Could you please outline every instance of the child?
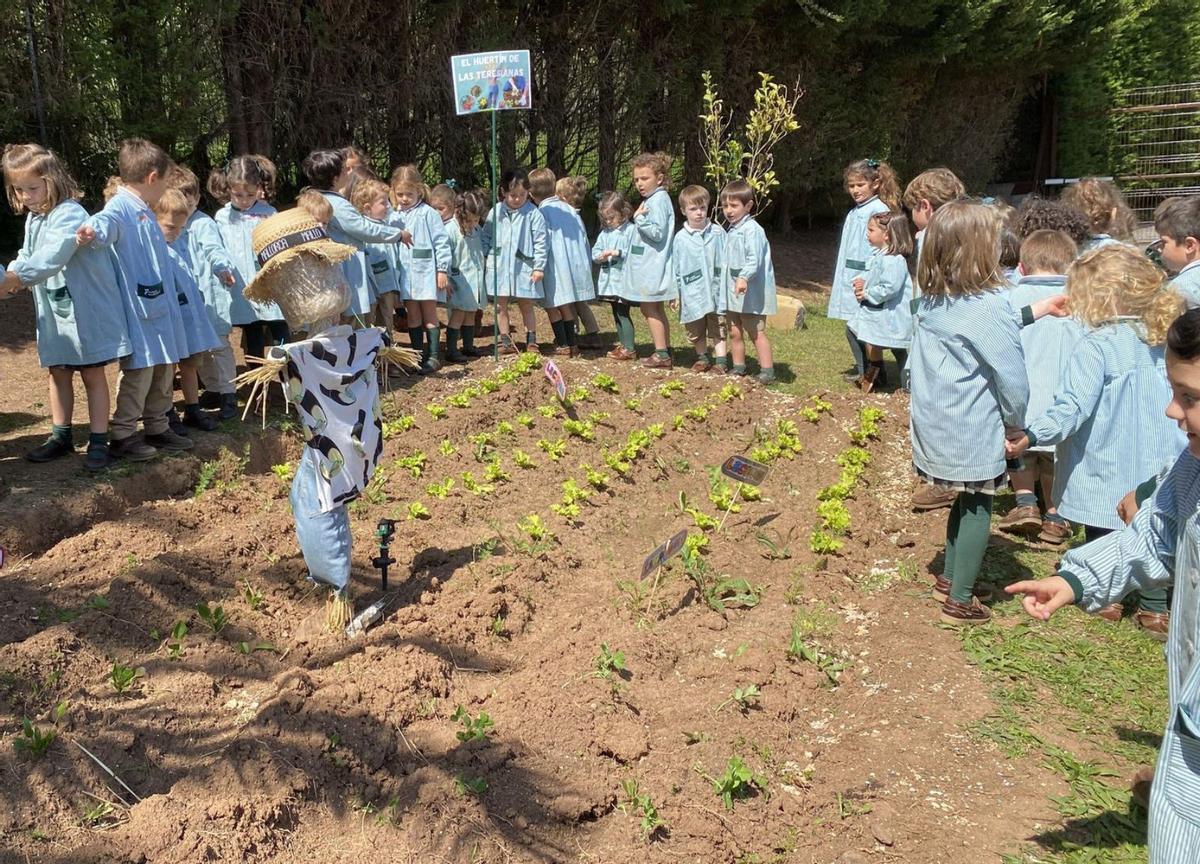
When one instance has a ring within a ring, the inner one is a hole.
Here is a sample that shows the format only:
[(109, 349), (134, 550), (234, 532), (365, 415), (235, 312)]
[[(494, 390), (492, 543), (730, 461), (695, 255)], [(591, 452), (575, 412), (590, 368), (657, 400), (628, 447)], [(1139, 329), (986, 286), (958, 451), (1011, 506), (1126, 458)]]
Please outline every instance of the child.
[(618, 343), (607, 355), (611, 359), (626, 361), (635, 359), (635, 330), (632, 320), (630, 303), (625, 299), (628, 295), (627, 281), (629, 274), (626, 263), (636, 231), (631, 221), (632, 209), (625, 197), (614, 192), (606, 192), (601, 195), (598, 204), (598, 215), (603, 226), (592, 248), (592, 261), (599, 266), (597, 281), (597, 294), (600, 299), (609, 302), (612, 308)]
[(1154, 223), (1156, 232), (1160, 238), (1162, 261), (1167, 268), (1177, 273), (1170, 283), (1183, 297), (1189, 308), (1200, 306), (1200, 197), (1183, 197), (1168, 198), (1156, 208)]
[(181, 238), (191, 212), (188, 202), (178, 189), (166, 189), (154, 207), (157, 220), (168, 246), (175, 279), (177, 298), (184, 325), (186, 348), (186, 356), (182, 356), (177, 364), (185, 404), (184, 419), (180, 422), (172, 405), (167, 413), (169, 425), (176, 434), (186, 435), (188, 426), (210, 432), (217, 427), (217, 420), (202, 412), (199, 403), (199, 384), (198, 369), (206, 353), (219, 349), (222, 342), (211, 323), (195, 277), (187, 241)]
[[(237, 285), (233, 264), (225, 249), (218, 226), (212, 218), (198, 209), (200, 198), (199, 180), (187, 167), (175, 165), (168, 179), (170, 187), (179, 191), (187, 202), (190, 214), (182, 233), (187, 249), (187, 256), (200, 291), (209, 321), (220, 341), (217, 347), (200, 355), (197, 370), (206, 390), (199, 400), (200, 408), (219, 408), (218, 419), (231, 419), (237, 416), (235, 356), (228, 340), (232, 329), (231, 316), (231, 288)], [(191, 425), (185, 413), (184, 423)]]
[(845, 334), (851, 349), (854, 365), (853, 373), (847, 376), (850, 381), (860, 381), (866, 372), (865, 350), (850, 328), (848, 322), (858, 314), (859, 306), (854, 296), (853, 280), (865, 274), (867, 261), (872, 251), (866, 239), (867, 223), (872, 214), (899, 210), (899, 185), (893, 169), (886, 163), (871, 159), (859, 159), (850, 163), (844, 171), (844, 186), (854, 203), (843, 224), (827, 314), (828, 318), (847, 322)]
[[(1056, 465), (1054, 497), (1064, 518), (1083, 524), (1089, 542), (1122, 527), (1115, 508), (1124, 495), (1175, 457), (1187, 442), (1176, 426), (1161, 414), (1161, 406), (1171, 398), (1164, 370), (1164, 340), (1170, 323), (1184, 310), (1179, 294), (1165, 287), (1161, 271), (1137, 250), (1121, 243), (1103, 244), (1075, 260), (1068, 272), (1068, 294), (1074, 316), (1090, 329), (1073, 348), (1052, 406), (1028, 423), (1023, 433), (1008, 444), (1010, 456), (1019, 456), (1028, 446), (1063, 442)], [(1140, 597), (1137, 620), (1155, 624), (1167, 612), (1165, 590)], [(1120, 618), (1120, 610), (1109, 609), (1108, 616)]]
[[(471, 190), (453, 198), (453, 207), (438, 190), (454, 191), (445, 186), (438, 186), (431, 193), (431, 201), (442, 217), (451, 248), (450, 278), (452, 287), (448, 301), (447, 362), (465, 362), (467, 358), (480, 356), (474, 345), (475, 328), (474, 319), (475, 313), (480, 310), (480, 296), (484, 275), (484, 254), (478, 230), (485, 206), (483, 198)], [(460, 334), (462, 338), (462, 352), (457, 347)]]
[(678, 293), (677, 307), (689, 341), (699, 356), (692, 368), (694, 372), (714, 371), (723, 374), (728, 368), (724, 331), (724, 316), (726, 309), (726, 294), (723, 284), (726, 231), (708, 219), (712, 197), (703, 186), (691, 185), (679, 192), (678, 204), (686, 222), (675, 237), (672, 249), (672, 270)]
[[(504, 172), (499, 188), (501, 199), (490, 211), (482, 229), (481, 239), (483, 248), (492, 259), (491, 265), (496, 269), (497, 318), (501, 341), (500, 354), (516, 354), (517, 350), (510, 339), (508, 308), (511, 300), (517, 300), (526, 332), (526, 351), (537, 353), (539, 349), (536, 338), (533, 302), (544, 297), (542, 282), (548, 259), (548, 233), (543, 215), (529, 200), (529, 181), (527, 173), (519, 168)], [(493, 248), (493, 236), (498, 240), (498, 250)]]
[[(956, 175), (947, 168), (933, 168), (922, 172), (909, 183), (904, 192), (903, 204), (910, 211), (913, 224), (917, 231), (915, 239), (916, 253), (919, 263), (925, 231), (933, 215), (940, 207), (965, 196), (965, 187)], [(928, 511), (951, 506), (958, 501), (958, 494), (955, 489), (920, 483), (914, 494), (912, 504), (914, 511)], [(918, 297), (923, 289), (919, 280), (921, 271), (918, 263), (917, 275), (914, 279), (914, 294)], [(915, 299), (912, 308), (914, 315), (918, 304)]]
[(425, 202), (428, 190), (417, 168), (411, 164), (395, 168), (390, 179), (391, 199), (395, 208), (392, 224), (400, 224), (410, 233), (411, 247), (401, 250), (401, 262), (408, 294), (406, 305), (409, 333), (413, 347), (422, 350), (421, 374), (429, 374), (442, 367), (439, 358), (440, 334), (437, 304), (449, 295), (450, 285), (451, 245), (439, 213)]
[(583, 325), (584, 333), (577, 342), (581, 348), (600, 348), (601, 344), (598, 325), (590, 304), (596, 297), (590, 262), (591, 248), (587, 238), (587, 232), (579, 213), (588, 191), (588, 180), (581, 176), (570, 176), (559, 179), (555, 188), (555, 195), (573, 210), (574, 221), (578, 232), (576, 241), (582, 245), (577, 251), (581, 253), (587, 278), (583, 282), (575, 281), (576, 300), (574, 304), (575, 322)]
[[(1073, 527), (1057, 511), (1054, 483), (1055, 447), (1046, 443), (1030, 448), (1021, 469), (1010, 470), (1010, 479), (1017, 503), (997, 525), (1004, 532), (1037, 537), (1040, 541), (1061, 545), (1071, 538)], [(1073, 348), (1083, 334), (1078, 324), (1069, 318), (1048, 318), (1021, 330), (1021, 340), (1030, 393), (1025, 416), (1030, 419), (1041, 416), (1051, 405)], [(1021, 243), (1019, 280), (1009, 293), (1011, 306), (1018, 308), (1064, 292), (1067, 282), (1065, 273), (1077, 254), (1076, 244), (1065, 232), (1054, 230), (1040, 230), (1032, 233)], [(1039, 509), (1035, 489), (1040, 487), (1045, 508), (1044, 517)]]
[(1076, 183), (1066, 187), (1061, 196), (1063, 203), (1081, 210), (1089, 220), (1092, 236), (1081, 251), (1089, 251), (1100, 246), (1132, 240), (1132, 231), (1135, 220), (1121, 193), (1112, 182), (1093, 177), (1081, 179)]
[(1016, 233), (1016, 208), (1001, 199), (992, 199), (986, 202), (991, 209), (998, 223), (1000, 235), (1000, 248), (999, 261), (1005, 280), (1014, 285), (1018, 277), (1020, 239)]
[(858, 314), (847, 323), (857, 340), (866, 346), (867, 368), (859, 387), (869, 393), (878, 384), (885, 383), (883, 348), (891, 349), (903, 382), (905, 368), (912, 339), (912, 317), (910, 303), (913, 295), (911, 270), (915, 262), (913, 234), (909, 223), (902, 213), (891, 211), (872, 215), (867, 224), (867, 240), (873, 251), (867, 262), (866, 275), (855, 278), (852, 284), (859, 307)]
[(988, 541), (993, 497), (1005, 477), (1005, 429), (1018, 427), (1024, 422), (1028, 390), (1017, 322), (1006, 297), (998, 291), (1004, 285), (998, 266), (997, 223), (985, 205), (961, 200), (941, 206), (930, 220), (917, 272), (922, 288), (912, 343), (910, 428), (914, 468), (924, 483), (957, 493), (947, 526), (944, 573), (935, 580), (934, 597), (942, 601), (941, 621), (954, 625), (984, 623), (991, 613), (975, 599), (975, 584)]
[(1173, 467), (1127, 527), (1065, 554), (1055, 577), (1007, 585), (1008, 594), (1022, 594), (1025, 611), (1038, 620), (1047, 621), (1057, 609), (1072, 603), (1091, 613), (1114, 604), (1133, 591), (1162, 591), (1174, 584), (1175, 621), (1167, 646), (1169, 712), (1150, 794), (1148, 839), (1150, 864), (1168, 864), (1200, 860), (1200, 824), (1196, 819), (1196, 803), (1200, 798), (1200, 727), (1195, 710), (1200, 696), (1200, 677), (1194, 674), (1199, 601), (1195, 577), (1200, 562), (1200, 443), (1200, 312), (1194, 308), (1175, 320), (1167, 334), (1166, 370), (1172, 393), (1165, 412), (1186, 434), (1188, 448), (1173, 461)]
[(637, 233), (629, 249), (629, 270), (625, 299), (632, 303), (638, 303), (647, 322), (654, 345), (654, 354), (643, 362), (647, 368), (668, 369), (672, 366), (669, 338), (669, 325), (663, 303), (671, 298), (674, 287), (670, 262), (675, 222), (674, 209), (668, 194), (671, 157), (661, 152), (640, 154), (632, 163), (633, 181), (644, 202), (634, 211), (633, 223)]
[(1053, 230), (1065, 232), (1079, 248), (1091, 238), (1090, 222), (1081, 211), (1058, 200), (1052, 200), (1030, 196), (1023, 201), (1017, 211), (1016, 218), (1016, 232), (1019, 240), (1023, 241), (1034, 232), (1040, 230)]
[(310, 187), (303, 187), (297, 196), (296, 207), (302, 209), (320, 224), (322, 228), (326, 228), (333, 217), (333, 209), (327, 198), (317, 190)]
[(725, 271), (724, 284), (726, 311), (733, 365), (729, 374), (740, 376), (746, 375), (745, 354), (745, 338), (753, 339), (760, 366), (758, 382), (769, 384), (775, 381), (771, 348), (766, 329), (767, 318), (777, 311), (776, 285), (768, 240), (752, 214), (755, 204), (753, 190), (745, 180), (736, 180), (726, 185), (720, 194), (720, 203), (729, 226), (725, 247)]
[(582, 224), (571, 205), (565, 203), (554, 194), (556, 182), (554, 173), (549, 168), (540, 168), (530, 172), (530, 197), (539, 208), (547, 225), (549, 248), (546, 275), (543, 285), (544, 293), (543, 305), (546, 309), (555, 335), (555, 355), (575, 357), (581, 354), (577, 345), (575, 314), (575, 302), (578, 292), (577, 285), (590, 287), (592, 282), (589, 250)]
[(251, 235), (255, 227), (277, 210), (267, 202), (275, 194), (270, 167), (253, 156), (241, 156), (230, 160), (223, 170), (214, 170), (210, 175), (207, 186), (209, 193), (224, 205), (214, 216), (226, 250), (233, 265), (236, 284), (231, 288), (230, 325), (241, 328), (243, 352), (247, 356), (264, 357), (268, 345), (284, 344), (290, 337), (281, 310), (273, 303), (254, 304), (243, 297), (244, 288), (253, 278), (258, 266), (252, 251)]
[[(75, 232), (78, 245), (114, 248), (132, 351), (122, 359), (116, 406), (110, 426), (112, 456), (140, 462), (156, 457), (159, 449), (176, 451), (193, 449), (193, 441), (170, 430), (167, 415), (173, 403), (173, 367), (188, 351), (169, 251), (152, 209), (167, 188), (171, 160), (163, 150), (142, 138), (123, 140), (118, 157), (121, 185), (103, 210), (87, 219)], [(135, 435), (140, 417), (145, 433), (140, 439)]]
[(40, 364), (50, 372), (51, 437), (24, 456), (31, 462), (42, 463), (74, 452), (72, 429), (74, 401), (73, 374), (78, 371), (87, 395), (90, 434), (84, 464), (86, 471), (99, 471), (111, 464), (107, 439), (110, 399), (105, 366), (131, 353), (131, 344), (118, 281), (108, 252), (77, 247), (74, 234), (87, 218), (87, 212), (75, 199), (81, 192), (55, 153), (36, 144), (5, 146), (2, 161), (7, 198), (15, 214), (27, 213), (24, 243), (5, 271), (0, 297), (26, 286), (33, 290), (37, 321), (37, 344)]
[[(398, 246), (394, 243), (365, 243), (365, 250), (368, 280), (375, 300), (368, 319), (385, 330), (390, 344), (393, 338), (395, 308), (400, 289), (399, 279), (393, 261), (393, 252)], [(351, 185), (350, 202), (359, 213), (375, 222), (386, 222), (390, 210), (389, 187), (383, 181), (367, 178), (359, 178)]]

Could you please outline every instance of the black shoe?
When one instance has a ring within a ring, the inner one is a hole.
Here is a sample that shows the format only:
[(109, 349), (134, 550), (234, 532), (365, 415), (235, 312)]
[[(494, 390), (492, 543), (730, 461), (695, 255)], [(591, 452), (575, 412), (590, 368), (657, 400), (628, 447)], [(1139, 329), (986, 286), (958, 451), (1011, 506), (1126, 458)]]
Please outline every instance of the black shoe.
[(483, 356), (481, 352), (473, 346), (471, 346), (462, 348), (460, 352), (462, 356), (469, 358), (475, 358)]
[(154, 458), (159, 454), (157, 448), (148, 444), (136, 434), (127, 438), (121, 439), (114, 439), (110, 441), (109, 451), (111, 458), (120, 458), (135, 462), (147, 461)]
[(89, 444), (84, 461), (84, 469), (90, 472), (99, 472), (109, 467), (113, 461), (109, 451), (109, 446), (106, 444)]
[(195, 445), (189, 437), (179, 435), (169, 429), (161, 433), (155, 434), (144, 434), (143, 439), (146, 444), (155, 448), (170, 451), (184, 451), (193, 449)]
[(218, 421), (209, 414), (198, 410), (191, 412), (184, 411), (183, 424), (187, 426), (207, 432), (215, 430), (218, 426)]
[(185, 437), (188, 435), (187, 428), (181, 420), (173, 407), (166, 415), (170, 431), (179, 436)]
[(70, 454), (74, 452), (74, 446), (51, 436), (42, 444), (25, 454), (25, 459), (34, 463), (45, 463)]
[(200, 396), (198, 402), (200, 408), (207, 410), (213, 410), (219, 408), (221, 403), (221, 394), (214, 391), (205, 390)]
[(456, 350), (454, 351), (447, 351), (444, 356), (445, 361), (448, 363), (464, 363), (466, 360), (466, 355)]
[(235, 418), (239, 416), (236, 393), (229, 393), (227, 394), (220, 394), (220, 408), (218, 414), (219, 420), (226, 420)]

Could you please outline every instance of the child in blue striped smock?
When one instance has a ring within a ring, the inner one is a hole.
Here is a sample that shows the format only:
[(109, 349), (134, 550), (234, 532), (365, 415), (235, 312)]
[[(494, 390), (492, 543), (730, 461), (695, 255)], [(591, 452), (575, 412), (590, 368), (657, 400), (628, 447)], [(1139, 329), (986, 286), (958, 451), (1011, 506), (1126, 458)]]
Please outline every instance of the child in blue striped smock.
[(672, 297), (674, 286), (670, 263), (675, 220), (673, 205), (668, 194), (671, 157), (661, 152), (640, 154), (632, 163), (633, 182), (644, 202), (634, 211), (633, 223), (636, 233), (629, 251), (629, 270), (625, 298), (631, 303), (639, 303), (654, 342), (654, 354), (643, 362), (647, 368), (670, 368), (672, 364), (669, 336), (669, 324), (664, 305)]
[(131, 343), (116, 271), (109, 251), (77, 247), (75, 233), (89, 215), (75, 199), (81, 192), (55, 153), (35, 144), (8, 144), (3, 153), (4, 182), (9, 203), (15, 214), (26, 213), (24, 244), (4, 272), (0, 297), (24, 287), (32, 290), (37, 319), (37, 343), (39, 362), (50, 373), (49, 403), (53, 430), (47, 440), (25, 455), (28, 460), (39, 464), (73, 453), (74, 373), (79, 373), (87, 395), (90, 432), (84, 468), (95, 472), (109, 466), (108, 430), (110, 399), (105, 367), (131, 352)]
[(852, 352), (854, 371), (848, 378), (855, 381), (862, 378), (866, 370), (865, 347), (853, 333), (848, 322), (858, 314), (859, 305), (854, 295), (853, 280), (866, 275), (867, 261), (872, 251), (866, 236), (868, 219), (876, 213), (900, 210), (900, 189), (895, 173), (887, 163), (871, 159), (860, 159), (849, 163), (844, 172), (844, 186), (854, 203), (843, 224), (827, 312), (829, 319), (847, 321), (846, 336)]
[[(1123, 527), (1116, 508), (1124, 495), (1177, 456), (1187, 442), (1175, 423), (1160, 412), (1171, 395), (1165, 372), (1165, 338), (1169, 325), (1185, 308), (1179, 295), (1165, 286), (1162, 272), (1135, 248), (1122, 244), (1105, 244), (1078, 258), (1068, 272), (1068, 294), (1073, 315), (1089, 329), (1073, 348), (1052, 406), (1028, 422), (1022, 435), (1009, 442), (1010, 456), (1019, 456), (1029, 445), (1066, 443), (1057, 451), (1054, 496), (1063, 517), (1084, 525), (1088, 542)], [(1168, 609), (1165, 590), (1141, 594), (1137, 616), (1144, 626), (1157, 625)], [(1106, 617), (1120, 617), (1119, 609), (1108, 609)]]
[(1177, 273), (1170, 283), (1183, 297), (1189, 308), (1200, 307), (1200, 196), (1176, 197), (1165, 200), (1156, 208), (1154, 222), (1155, 231), (1159, 236), (1162, 261), (1168, 270)]
[(1145, 502), (1129, 526), (1067, 553), (1059, 565), (1058, 575), (1046, 579), (1016, 583), (1005, 588), (1009, 594), (1024, 594), (1024, 609), (1034, 618), (1045, 621), (1059, 608), (1072, 603), (1094, 613), (1134, 591), (1160, 591), (1174, 585), (1173, 618), (1166, 646), (1169, 702), (1167, 720), (1149, 799), (1149, 864), (1177, 864), (1200, 861), (1200, 676), (1196, 648), (1200, 641), (1200, 596), (1196, 574), (1200, 573), (1200, 310), (1193, 309), (1176, 319), (1167, 332), (1166, 372), (1169, 383), (1166, 414), (1177, 425), (1188, 443), (1150, 499)]
[(711, 195), (705, 187), (693, 185), (682, 189), (677, 200), (686, 221), (675, 237), (672, 254), (672, 268), (679, 296), (675, 304), (689, 341), (697, 352), (698, 358), (692, 367), (693, 372), (715, 371), (719, 374), (726, 373), (728, 365), (724, 328), (726, 307), (725, 274), (725, 253), (726, 233), (722, 227), (709, 219)]
[(910, 224), (901, 212), (877, 213), (870, 217), (867, 228), (868, 242), (874, 250), (868, 260), (866, 274), (855, 278), (852, 284), (859, 307), (858, 314), (846, 323), (857, 339), (866, 346), (867, 369), (859, 385), (866, 393), (872, 390), (883, 373), (883, 348), (892, 350), (903, 385), (913, 325), (911, 307), (913, 297), (912, 272), (915, 262), (914, 239)]
[(1092, 236), (1080, 250), (1085, 252), (1101, 246), (1131, 241), (1136, 219), (1120, 191), (1111, 181), (1088, 176), (1066, 187), (1061, 197), (1064, 204), (1074, 207), (1085, 214), (1091, 224)]
[(943, 575), (936, 577), (934, 595), (942, 600), (941, 621), (955, 625), (987, 622), (991, 613), (976, 600), (975, 584), (988, 543), (993, 497), (1005, 478), (1005, 430), (1020, 428), (1024, 421), (1028, 392), (1018, 321), (1002, 289), (1004, 285), (998, 265), (998, 225), (985, 205), (958, 200), (940, 207), (930, 220), (918, 269), (923, 294), (918, 305), (910, 360), (911, 390), (910, 428), (914, 468), (924, 483), (957, 493), (948, 521)]
[(549, 168), (538, 168), (529, 173), (530, 198), (538, 207), (546, 223), (548, 246), (547, 266), (543, 283), (544, 295), (542, 301), (555, 336), (555, 355), (574, 357), (579, 355), (575, 306), (577, 291), (591, 286), (590, 251), (582, 224), (573, 208), (556, 195), (556, 177)]
[[(499, 354), (517, 354), (509, 333), (509, 306), (514, 299), (518, 306), (525, 329), (525, 350), (532, 353), (540, 353), (536, 335), (536, 321), (532, 304), (543, 299), (544, 291), (542, 283), (548, 259), (548, 239), (545, 219), (529, 198), (529, 176), (523, 169), (510, 169), (502, 175), (498, 192), (499, 200), (490, 209), (481, 230), (482, 247), (490, 259), (488, 266), (495, 269), (496, 318), (501, 342)], [(493, 277), (489, 271), (488, 278), (491, 291)]]
[(584, 333), (577, 338), (580, 348), (601, 348), (599, 326), (590, 304), (596, 299), (596, 288), (592, 278), (591, 257), (591, 245), (580, 213), (590, 185), (585, 177), (573, 175), (558, 179), (555, 188), (555, 195), (570, 209), (577, 232), (574, 237), (576, 251), (582, 255), (583, 270), (588, 278), (575, 282), (575, 324), (582, 326)]
[[(382, 327), (390, 342), (393, 338), (395, 307), (399, 298), (400, 284), (393, 254), (400, 244), (366, 242), (364, 248), (366, 259), (366, 272), (374, 301), (368, 319)], [(357, 211), (369, 220), (383, 224), (391, 208), (388, 185), (379, 180), (369, 177), (356, 178), (350, 190), (350, 202)]]

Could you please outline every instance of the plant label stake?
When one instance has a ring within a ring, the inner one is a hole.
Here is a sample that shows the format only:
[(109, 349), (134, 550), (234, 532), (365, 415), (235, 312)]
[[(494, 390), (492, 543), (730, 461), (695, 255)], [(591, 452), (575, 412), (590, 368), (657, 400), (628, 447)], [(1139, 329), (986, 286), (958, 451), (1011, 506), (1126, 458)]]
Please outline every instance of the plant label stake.
[(565, 379), (561, 371), (554, 362), (551, 360), (546, 362), (544, 369), (544, 373), (547, 379), (554, 385), (557, 397), (561, 402), (565, 402), (566, 398), (567, 390)]
[(685, 544), (688, 534), (687, 529), (682, 529), (653, 550), (644, 561), (639, 581), (643, 581), (653, 571), (655, 575), (647, 605), (646, 614), (649, 613), (664, 564), (681, 551)]
[(735, 494), (732, 504), (726, 509), (716, 533), (721, 532), (730, 512), (740, 499), (741, 484), (746, 483), (757, 487), (763, 482), (770, 470), (769, 466), (740, 455), (733, 455), (724, 462), (721, 469), (723, 475), (735, 481)]
[(398, 562), (389, 553), (390, 540), (394, 535), (394, 520), (388, 519), (379, 519), (376, 535), (379, 539), (379, 555), (372, 560), (372, 565), (381, 571), (381, 586), (383, 591), (387, 592), (388, 567)]

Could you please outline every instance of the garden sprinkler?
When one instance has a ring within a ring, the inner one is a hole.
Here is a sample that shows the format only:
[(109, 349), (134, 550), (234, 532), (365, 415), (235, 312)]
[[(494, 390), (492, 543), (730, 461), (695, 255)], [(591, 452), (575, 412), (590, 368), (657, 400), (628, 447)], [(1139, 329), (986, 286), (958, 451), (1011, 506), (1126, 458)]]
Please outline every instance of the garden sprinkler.
[(379, 555), (372, 560), (372, 565), (381, 571), (381, 586), (383, 591), (387, 592), (388, 567), (398, 562), (389, 553), (390, 541), (395, 534), (394, 520), (384, 518), (379, 520), (376, 535), (379, 539)]

